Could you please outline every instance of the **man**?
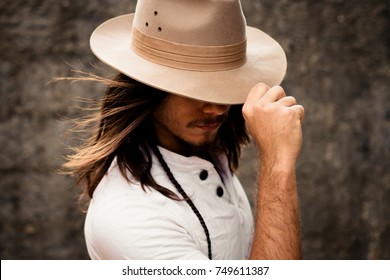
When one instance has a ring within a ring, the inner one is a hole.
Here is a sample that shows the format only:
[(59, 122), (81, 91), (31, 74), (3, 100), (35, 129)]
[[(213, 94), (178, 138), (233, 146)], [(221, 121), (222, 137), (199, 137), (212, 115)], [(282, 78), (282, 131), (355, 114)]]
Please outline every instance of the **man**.
[[(109, 84), (97, 120), (98, 126), (90, 141), (73, 155), (65, 165), (85, 188), (85, 192), (91, 199), (85, 224), (85, 234), (89, 255), (94, 259), (300, 259), (300, 235), (299, 212), (295, 174), (295, 165), (300, 151), (302, 139), (301, 124), (304, 114), (303, 108), (279, 86), (286, 69), (285, 55), (278, 43), (258, 29), (246, 27), (239, 1), (139, 0), (134, 15), (126, 15), (109, 20), (97, 28), (91, 38), (91, 48), (101, 60), (121, 72), (114, 80), (96, 79)], [(247, 127), (258, 148), (261, 165), (258, 173), (256, 210), (254, 220), (245, 194), (235, 175), (242, 145), (248, 144)]]

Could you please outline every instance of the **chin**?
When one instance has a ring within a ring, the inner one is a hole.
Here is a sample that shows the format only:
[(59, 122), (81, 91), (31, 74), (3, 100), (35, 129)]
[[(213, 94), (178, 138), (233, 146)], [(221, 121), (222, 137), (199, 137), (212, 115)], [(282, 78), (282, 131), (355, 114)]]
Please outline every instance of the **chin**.
[(182, 136), (183, 137), (177, 137), (177, 140), (182, 143), (181, 144), (183, 147), (186, 146), (191, 149), (191, 148), (196, 150), (200, 149), (204, 150), (211, 146), (215, 142), (216, 138), (216, 134), (212, 133), (208, 133), (200, 136), (199, 135), (191, 137), (187, 135), (186, 137)]
[(192, 143), (192, 145), (198, 148), (207, 148), (215, 142), (215, 137), (211, 138), (213, 139), (207, 138), (208, 139), (203, 139), (199, 141)]

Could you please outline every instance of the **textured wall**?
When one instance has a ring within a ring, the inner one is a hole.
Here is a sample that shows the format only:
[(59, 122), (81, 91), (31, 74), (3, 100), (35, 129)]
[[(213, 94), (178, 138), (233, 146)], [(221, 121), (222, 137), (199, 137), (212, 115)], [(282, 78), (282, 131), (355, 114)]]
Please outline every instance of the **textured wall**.
[[(248, 24), (262, 29), (278, 39), (286, 51), (289, 63), (287, 75), (283, 85), (288, 93), (295, 96), (307, 108), (304, 126), (304, 144), (298, 167), (298, 180), (302, 210), (304, 253), (305, 259), (390, 259), (390, 128), (389, 124), (390, 114), (390, 2), (381, 0), (323, 0), (317, 1), (301, 0), (241, 0)], [(55, 174), (66, 151), (63, 134), (69, 127), (62, 119), (78, 117), (80, 113), (74, 100), (77, 96), (86, 97), (98, 96), (103, 89), (93, 84), (48, 83), (52, 77), (70, 75), (71, 66), (100, 73), (107, 73), (107, 68), (97, 61), (88, 48), (89, 35), (98, 24), (111, 17), (134, 11), (135, 1), (95, 0), (90, 1), (18, 0), (1, 0), (0, 5), (0, 149), (0, 255), (2, 259), (87, 259), (82, 230), (84, 216), (74, 202), (78, 192), (71, 179)], [(253, 147), (249, 147), (245, 154), (240, 175), (249, 193), (254, 177)]]

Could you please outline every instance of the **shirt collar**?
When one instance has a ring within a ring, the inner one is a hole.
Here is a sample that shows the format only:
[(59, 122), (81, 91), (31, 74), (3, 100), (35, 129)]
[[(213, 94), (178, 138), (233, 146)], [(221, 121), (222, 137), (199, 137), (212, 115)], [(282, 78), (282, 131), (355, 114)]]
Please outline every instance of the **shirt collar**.
[[(162, 147), (158, 146), (159, 149), (164, 159), (170, 167), (174, 167), (176, 169), (186, 171), (184, 170), (203, 169), (207, 169), (209, 170), (215, 167), (211, 162), (197, 156), (193, 156), (187, 157), (173, 152)], [(221, 154), (218, 158), (224, 169), (227, 167), (227, 157)], [(156, 161), (158, 162), (156, 158)]]

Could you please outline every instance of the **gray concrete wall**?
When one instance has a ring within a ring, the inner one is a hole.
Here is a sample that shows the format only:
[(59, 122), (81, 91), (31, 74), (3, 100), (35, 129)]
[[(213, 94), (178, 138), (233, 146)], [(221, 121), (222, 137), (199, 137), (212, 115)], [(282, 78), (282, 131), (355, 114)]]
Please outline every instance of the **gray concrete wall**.
[[(298, 180), (302, 212), (304, 255), (305, 259), (390, 259), (390, 128), (389, 124), (390, 114), (390, 2), (381, 0), (322, 0), (318, 1), (298, 0), (241, 0), (248, 24), (262, 29), (278, 39), (286, 51), (289, 63), (287, 75), (283, 85), (288, 93), (295, 96), (306, 108), (303, 151), (298, 166)], [(72, 66), (78, 69), (108, 74), (108, 68), (98, 62), (89, 49), (89, 35), (99, 23), (114, 16), (134, 11), (135, 1), (15, 0), (2, 0), (0, 4), (0, 253), (1, 259), (87, 259), (82, 228), (84, 217), (76, 205), (77, 190), (70, 178), (56, 174), (56, 170), (63, 161), (62, 157), (69, 152), (64, 145), (63, 133), (70, 127), (63, 119), (81, 116), (74, 98), (99, 96), (104, 88), (93, 84), (48, 83), (53, 77), (71, 75)], [(250, 195), (257, 163), (252, 160), (253, 146), (245, 151), (240, 176)], [(75, 139), (67, 138), (67, 143), (75, 143)]]

